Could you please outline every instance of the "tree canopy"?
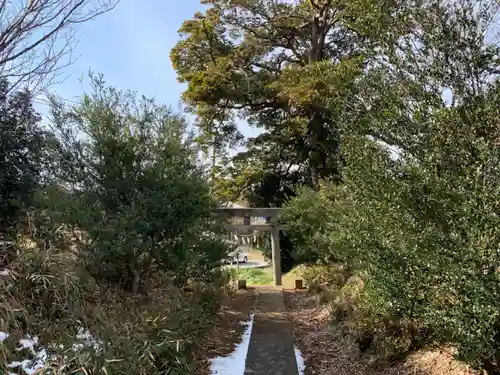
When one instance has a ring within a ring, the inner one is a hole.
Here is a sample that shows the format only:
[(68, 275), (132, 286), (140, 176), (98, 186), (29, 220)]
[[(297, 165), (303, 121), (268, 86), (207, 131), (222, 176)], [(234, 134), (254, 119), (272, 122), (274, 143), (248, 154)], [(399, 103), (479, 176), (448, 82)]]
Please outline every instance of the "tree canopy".
[[(250, 124), (265, 129), (265, 134), (251, 141), (251, 149), (274, 149), (270, 157), (281, 160), (287, 166), (292, 164), (306, 169), (312, 184), (317, 187), (321, 178), (340, 179), (340, 169), (338, 120), (355, 91), (354, 83), (369, 63), (374, 48), (383, 41), (385, 32), (397, 19), (397, 4), (389, 1), (355, 1), (307, 0), (295, 2), (277, 1), (240, 1), (208, 0), (202, 2), (210, 7), (203, 13), (197, 13), (194, 18), (185, 22), (180, 29), (182, 39), (171, 52), (171, 58), (180, 80), (189, 84), (182, 98), (198, 116), (202, 133), (207, 133), (206, 122), (215, 111), (219, 113), (218, 120), (229, 124), (220, 134), (226, 140), (238, 132), (234, 127), (235, 116), (245, 120)], [(265, 151), (260, 154), (265, 158)]]

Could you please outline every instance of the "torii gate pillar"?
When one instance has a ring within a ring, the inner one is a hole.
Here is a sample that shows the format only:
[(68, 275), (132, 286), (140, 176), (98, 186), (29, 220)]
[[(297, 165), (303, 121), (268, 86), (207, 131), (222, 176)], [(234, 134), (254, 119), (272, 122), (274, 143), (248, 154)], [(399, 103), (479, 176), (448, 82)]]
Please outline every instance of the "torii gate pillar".
[(272, 224), (271, 229), (271, 241), (272, 257), (272, 261), (273, 275), (274, 285), (278, 286), (282, 286), (281, 267), (280, 244), (280, 237), (279, 233), (280, 231), (278, 226)]

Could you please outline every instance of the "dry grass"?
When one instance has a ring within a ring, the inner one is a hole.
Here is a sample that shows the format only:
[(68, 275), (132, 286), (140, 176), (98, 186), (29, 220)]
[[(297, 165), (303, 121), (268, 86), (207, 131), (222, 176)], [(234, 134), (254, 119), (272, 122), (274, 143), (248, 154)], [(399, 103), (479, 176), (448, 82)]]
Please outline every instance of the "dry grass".
[[(50, 289), (56, 289), (51, 285), (44, 295), (52, 297), (62, 297), (55, 311), (64, 314), (54, 320), (46, 312), (35, 315), (34, 310), (41, 307), (41, 303), (32, 300), (32, 309), (20, 308), (27, 321), (23, 326), (13, 326), (12, 312), (13, 301), (20, 305), (31, 297), (17, 292), (9, 299), (1, 299), (9, 304), (3, 304), (0, 313), (0, 330), (10, 332), (8, 345), (0, 353), (0, 363), (8, 363), (16, 358), (15, 346), (19, 339), (26, 337), (26, 332), (40, 335), (40, 344), (45, 347), (55, 343), (62, 344), (67, 348), (73, 344), (77, 326), (88, 328), (99, 341), (113, 343), (107, 346), (104, 353), (106, 361), (114, 361), (107, 365), (108, 370), (118, 374), (124, 374), (133, 368), (141, 368), (137, 375), (148, 375), (154, 364), (145, 360), (153, 357), (155, 352), (154, 345), (173, 343), (174, 348), (177, 342), (182, 347), (193, 347), (212, 325), (212, 318), (195, 300), (197, 295), (182, 293), (177, 289), (163, 285), (150, 288), (148, 295), (134, 296), (123, 292), (117, 288), (97, 286), (81, 295), (71, 297)], [(104, 358), (96, 359), (91, 351), (83, 355), (77, 354), (66, 358), (63, 362), (56, 361), (49, 364), (55, 368), (69, 367), (70, 371), (77, 368), (86, 368), (89, 373), (107, 373), (99, 370), (102, 366), (98, 365)], [(78, 310), (66, 313), (62, 303), (67, 303), (66, 298), (76, 298)], [(68, 373), (62, 370), (54, 373)]]
[(341, 330), (330, 327), (330, 316), (331, 312), (329, 306), (317, 309), (314, 300), (304, 291), (285, 290), (285, 299), (290, 319), (294, 324), (294, 334), (296, 343), (302, 352), (306, 366), (305, 375), (419, 375), (479, 375), (464, 364), (454, 360), (449, 351), (421, 351), (410, 356), (403, 362), (395, 363), (388, 367), (376, 369), (374, 365), (374, 356), (360, 354), (358, 345), (353, 339), (342, 334)]
[(17, 258), (8, 265), (9, 274), (0, 277), (0, 330), (11, 334), (0, 348), (0, 373), (4, 374), (3, 364), (26, 357), (15, 350), (20, 338), (25, 338), (27, 333), (39, 336), (40, 345), (47, 348), (57, 343), (69, 349), (74, 344), (77, 327), (87, 328), (99, 341), (109, 343), (99, 355), (87, 350), (74, 354), (69, 350), (54, 348), (52, 364), (56, 374), (68, 374), (79, 368), (85, 368), (88, 373), (98, 374), (102, 373), (148, 375), (161, 363), (177, 363), (176, 356), (182, 360), (191, 356), (213, 326), (213, 320), (222, 292), (218, 286), (204, 283), (194, 284), (182, 291), (170, 284), (167, 278), (157, 275), (148, 280), (147, 295), (133, 295), (105, 282), (99, 283), (87, 274), (71, 251), (51, 252), (39, 252), (34, 244), (25, 242), (19, 250)]

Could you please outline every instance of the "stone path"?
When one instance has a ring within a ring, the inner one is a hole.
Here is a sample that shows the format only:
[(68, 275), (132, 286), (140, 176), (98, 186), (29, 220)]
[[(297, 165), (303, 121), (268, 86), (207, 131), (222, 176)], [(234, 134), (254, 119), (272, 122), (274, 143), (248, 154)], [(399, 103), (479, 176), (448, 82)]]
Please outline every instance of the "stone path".
[(266, 287), (258, 288), (258, 299), (250, 342), (246, 362), (245, 375), (298, 375), (297, 365), (294, 350), (292, 338), (292, 327), (287, 317), (283, 294), (281, 288)]

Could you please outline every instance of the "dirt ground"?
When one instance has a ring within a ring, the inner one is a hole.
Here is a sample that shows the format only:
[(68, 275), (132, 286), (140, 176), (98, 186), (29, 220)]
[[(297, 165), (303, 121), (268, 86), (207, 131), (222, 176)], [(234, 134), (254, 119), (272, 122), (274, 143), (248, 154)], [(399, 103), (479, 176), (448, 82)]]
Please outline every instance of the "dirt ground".
[(395, 364), (388, 368), (375, 370), (371, 364), (373, 359), (366, 355), (361, 355), (358, 346), (354, 341), (331, 328), (329, 324), (329, 312), (327, 307), (317, 309), (314, 300), (304, 291), (285, 290), (285, 301), (288, 311), (289, 318), (292, 322), (294, 327), (294, 338), (296, 344), (302, 353), (306, 364), (305, 375), (428, 375), (479, 375), (461, 363), (454, 360), (450, 354), (444, 351), (424, 351), (413, 354), (403, 362)]
[(240, 322), (247, 321), (255, 306), (256, 294), (255, 289), (249, 288), (246, 290), (241, 290), (232, 293), (226, 297), (217, 319), (214, 323), (212, 333), (208, 335), (200, 346), (201, 350), (195, 371), (195, 375), (210, 375), (210, 359), (220, 356), (228, 356), (234, 351), (234, 347), (241, 341), (241, 337), (245, 328)]

